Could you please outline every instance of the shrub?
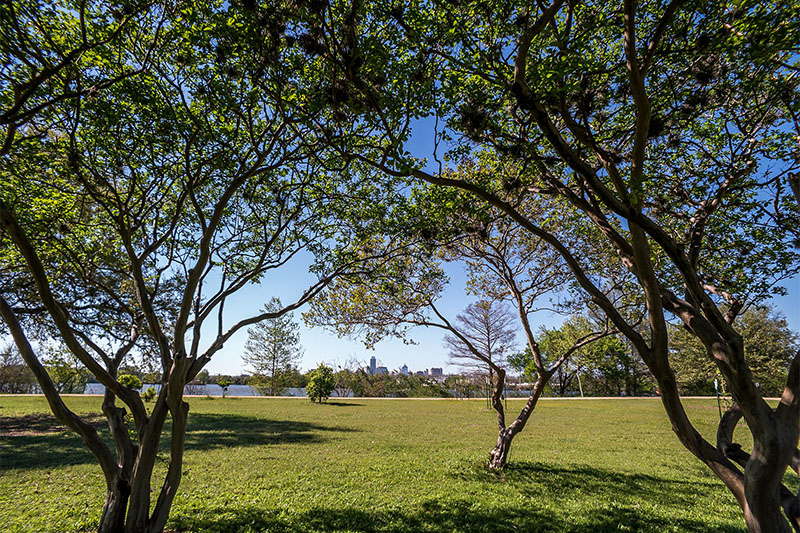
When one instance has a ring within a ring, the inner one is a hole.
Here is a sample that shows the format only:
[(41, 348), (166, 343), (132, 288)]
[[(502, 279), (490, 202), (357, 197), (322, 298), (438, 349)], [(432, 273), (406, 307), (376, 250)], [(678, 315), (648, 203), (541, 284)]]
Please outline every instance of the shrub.
[(311, 373), (308, 384), (306, 388), (306, 393), (311, 402), (316, 401), (320, 403), (329, 397), (335, 386), (335, 381), (333, 369), (321, 364)]
[(124, 386), (134, 389), (139, 389), (143, 386), (142, 380), (138, 377), (134, 375), (130, 374), (122, 374), (118, 376), (117, 381)]
[(156, 391), (154, 387), (149, 387), (141, 394), (141, 398), (146, 402), (151, 402), (155, 399), (156, 395)]

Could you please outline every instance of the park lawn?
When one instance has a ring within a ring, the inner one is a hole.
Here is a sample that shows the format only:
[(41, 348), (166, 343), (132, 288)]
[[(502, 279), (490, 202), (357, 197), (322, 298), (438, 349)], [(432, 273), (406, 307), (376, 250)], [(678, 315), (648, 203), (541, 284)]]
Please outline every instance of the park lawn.
[[(251, 532), (256, 531), (653, 531), (744, 531), (744, 525), (734, 500), (721, 483), (677, 442), (658, 399), (542, 400), (526, 429), (513, 442), (508, 470), (499, 475), (485, 471), (483, 465), (496, 437), (496, 418), (483, 401), (354, 399), (315, 405), (303, 399), (219, 398), (191, 398), (184, 476), (167, 529), (171, 531)], [(44, 398), (1, 396), (0, 401), (0, 531), (91, 531), (100, 515), (104, 494), (102, 475), (80, 439), (42, 416), (49, 412)], [(687, 400), (689, 414), (708, 439), (714, 435), (718, 416), (716, 400)], [(99, 413), (101, 397), (67, 397), (68, 406), (80, 413)], [(509, 413), (517, 413), (523, 402), (518, 400), (508, 402)]]

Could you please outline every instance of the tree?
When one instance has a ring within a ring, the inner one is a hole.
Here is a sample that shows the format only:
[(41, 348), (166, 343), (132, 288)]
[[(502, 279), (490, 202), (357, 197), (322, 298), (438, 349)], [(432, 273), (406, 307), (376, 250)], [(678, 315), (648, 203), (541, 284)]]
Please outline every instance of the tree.
[[(798, 334), (789, 328), (784, 317), (773, 308), (766, 305), (756, 305), (743, 312), (736, 320), (743, 339), (745, 357), (760, 391), (766, 396), (779, 396), (786, 381), (793, 356), (800, 347)], [(724, 379), (714, 364), (707, 356), (707, 350), (697, 339), (682, 327), (673, 324), (670, 332), (673, 366), (678, 384), (684, 394), (714, 394), (713, 379)]]
[[(642, 360), (618, 334), (603, 338), (575, 352), (558, 370), (551, 380), (550, 384), (555, 394), (562, 396), (572, 393), (601, 396), (618, 395), (635, 396), (653, 392), (652, 379)], [(539, 333), (542, 356), (545, 361), (551, 360), (574, 343), (576, 339), (590, 333), (599, 327), (590, 316), (580, 315), (572, 315), (560, 326), (552, 329), (542, 328)], [(514, 369), (531, 376), (534, 371), (533, 359), (529, 349), (509, 360)]]
[(334, 391), (338, 397), (346, 397), (361, 389), (359, 385), (360, 377), (364, 373), (360, 371), (362, 364), (353, 356), (344, 361), (343, 365), (335, 364), (337, 369), (334, 375), (335, 379)]
[(153, 401), (156, 397), (156, 391), (154, 387), (148, 387), (142, 392), (141, 396), (142, 400), (149, 403)]
[[(98, 56), (87, 54), (85, 68), (118, 81), (98, 91), (80, 91), (71, 98), (60, 98), (61, 83), (39, 85), (46, 107), (37, 106), (35, 128), (26, 136), (15, 136), (12, 148), (0, 161), (0, 314), (4, 333), (10, 334), (57, 418), (80, 436), (101, 467), (108, 489), (99, 527), (100, 531), (162, 532), (180, 484), (189, 405), (183, 399), (184, 388), (239, 330), (295, 310), (309, 301), (334, 278), (353, 269), (370, 254), (361, 246), (382, 231), (380, 214), (402, 199), (393, 179), (365, 179), (365, 171), (342, 167), (337, 155), (323, 149), (316, 140), (332, 119), (327, 96), (302, 80), (306, 53), (283, 38), (288, 26), (303, 32), (302, 22), (287, 24), (296, 8), (262, 9), (219, 2), (186, 6), (151, 24), (129, 25), (146, 44), (158, 43), (147, 68), (135, 76), (127, 75), (141, 66), (139, 40), (122, 40)], [(103, 403), (113, 447), (99, 436), (94, 426), (66, 406), (43, 366), (31, 340), (59, 338), (105, 388)], [(232, 321), (225, 304), (232, 296), (254, 286), (297, 256), (307, 258), (312, 279), (282, 308), (269, 313), (250, 308)], [(160, 390), (149, 413), (137, 391), (117, 381), (121, 366), (138, 354), (153, 354), (160, 368)], [(169, 449), (168, 467), (156, 470), (157, 454), (165, 443)], [(77, 17), (81, 10), (61, 6), (58, 11)], [(129, 434), (125, 415), (132, 416), (135, 432)]]
[[(437, 4), (389, 8), (373, 2), (345, 15), (333, 9), (318, 18), (329, 40), (320, 76), (340, 79), (350, 99), (370, 108), (366, 113), (351, 105), (362, 135), (347, 148), (384, 172), (470, 192), (561, 254), (582, 291), (591, 298), (640, 355), (657, 382), (665, 410), (681, 443), (719, 477), (740, 504), (747, 527), (753, 531), (787, 531), (800, 525), (800, 503), (781, 482), (784, 471), (792, 464), (800, 434), (800, 351), (793, 358), (778, 406), (767, 405), (755, 385), (734, 319), (750, 303), (764, 300), (798, 270), (796, 240), (798, 219), (796, 134), (798, 118), (796, 28), (783, 22), (797, 18), (797, 5), (767, 2), (747, 7), (722, 1), (697, 5), (680, 1), (577, 4), (558, 1), (533, 7), (512, 4)], [(706, 441), (692, 425), (682, 405), (670, 362), (667, 312), (673, 315), (700, 340), (731, 388), (736, 403), (730, 417), (722, 421), (717, 447)], [(548, 203), (576, 213), (575, 218), (616, 251), (616, 261), (633, 273), (642, 305), (634, 316), (645, 320), (643, 329), (629, 320), (624, 306), (598, 285), (559, 234), (540, 223), (540, 213)], [(447, 127), (434, 133), (435, 148), (444, 137), (450, 144), (449, 160), (459, 164), (484, 153), (506, 168), (525, 169), (525, 174), (453, 172), (434, 151), (439, 171), (426, 169), (405, 145), (413, 119), (428, 115)], [(730, 438), (739, 419), (744, 419), (753, 438), (753, 454), (738, 453)], [(535, 198), (543, 207), (534, 209), (520, 197)], [(373, 72), (385, 73), (386, 84), (369, 78)]]
[(306, 387), (306, 394), (310, 401), (320, 403), (324, 400), (327, 400), (334, 388), (335, 384), (333, 369), (321, 364), (309, 375), (309, 381)]
[(228, 388), (231, 384), (230, 380), (226, 378), (222, 378), (217, 381), (217, 383), (222, 389), (222, 397), (225, 398)]
[[(515, 319), (506, 305), (499, 301), (483, 300), (469, 304), (463, 313), (456, 316), (456, 325), (462, 336), (447, 334), (444, 338), (445, 346), (449, 349), (450, 363), (464, 368), (478, 370), (487, 376), (489, 383), (495, 384), (495, 368), (505, 366), (505, 356), (514, 349), (516, 341)], [(477, 357), (470, 348), (470, 345), (479, 351), (484, 357)]]
[[(543, 246), (530, 239), (519, 229), (500, 220), (487, 219), (477, 230), (462, 234), (459, 228), (472, 226), (459, 220), (448, 223), (438, 218), (464, 200), (449, 198), (447, 211), (416, 212), (423, 241), (417, 245), (416, 254), (405, 256), (391, 263), (385, 262), (361, 276), (349, 276), (338, 279), (311, 304), (311, 311), (304, 316), (310, 323), (335, 328), (340, 335), (361, 335), (369, 347), (388, 334), (405, 339), (411, 326), (433, 327), (446, 331), (450, 339), (449, 344), (456, 347), (461, 355), (482, 363), (489, 371), (490, 402), (497, 414), (498, 438), (490, 454), (489, 467), (497, 470), (505, 467), (513, 438), (524, 429), (551, 377), (577, 350), (609, 334), (607, 327), (578, 338), (554, 359), (546, 364), (528, 318), (537, 308), (539, 298), (566, 282), (560, 262)], [(470, 291), (497, 302), (507, 299), (514, 303), (536, 371), (536, 379), (525, 406), (515, 420), (507, 423), (503, 401), (506, 372), (498, 361), (497, 352), (504, 353), (506, 349), (498, 349), (513, 338), (509, 314), (490, 316), (491, 306), (487, 303), (474, 308), (473, 316), (464, 319), (460, 325), (450, 321), (438, 308), (435, 301), (445, 281), (438, 259), (429, 249), (442, 249), (450, 260), (467, 260)], [(426, 195), (432, 191), (418, 191), (417, 207), (435, 205)]]
[(83, 366), (81, 362), (68, 351), (59, 349), (55, 349), (48, 358), (44, 359), (45, 367), (54, 385), (59, 393), (74, 394), (83, 394), (90, 377), (91, 373)]
[(117, 377), (117, 381), (122, 385), (129, 388), (137, 390), (142, 388), (142, 380), (138, 376), (131, 374), (119, 374)]
[[(254, 369), (253, 384), (261, 394), (272, 396), (280, 395), (287, 386), (287, 377), (301, 360), (303, 353), (299, 338), (299, 324), (293, 321), (292, 313), (288, 313), (274, 319), (262, 321), (248, 330), (248, 340), (245, 346), (245, 354), (242, 359)], [(282, 308), (281, 300), (274, 297), (264, 307), (264, 312), (273, 313)]]
[(19, 353), (14, 346), (6, 346), (0, 350), (0, 392), (7, 394), (26, 394), (35, 392), (36, 388), (36, 378), (27, 366)]

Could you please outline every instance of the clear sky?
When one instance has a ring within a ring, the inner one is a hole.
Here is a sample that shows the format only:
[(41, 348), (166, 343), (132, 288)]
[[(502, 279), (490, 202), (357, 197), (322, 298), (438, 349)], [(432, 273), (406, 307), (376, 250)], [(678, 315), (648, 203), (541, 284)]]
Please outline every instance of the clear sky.
[[(369, 350), (357, 339), (340, 339), (334, 334), (319, 328), (308, 328), (303, 324), (299, 313), (295, 312), (294, 317), (300, 324), (300, 339), (305, 351), (301, 365), (304, 370), (311, 369), (321, 362), (329, 364), (342, 363), (353, 357), (366, 363), (373, 354), (377, 358), (378, 364), (394, 370), (405, 364), (413, 371), (442, 366), (448, 372), (447, 352), (442, 343), (443, 331), (433, 328), (417, 328), (410, 335), (417, 344), (405, 344), (399, 340), (388, 340), (378, 343), (373, 350)], [(271, 278), (264, 281), (260, 287), (245, 291), (226, 303), (226, 323), (231, 324), (235, 320), (250, 315), (273, 296), (277, 296), (287, 303), (297, 298), (312, 279), (311, 275), (303, 272), (299, 264), (290, 265)], [(237, 375), (246, 370), (241, 359), (247, 336), (244, 329), (231, 339), (214, 357), (207, 367), (209, 373)], [(453, 264), (447, 269), (452, 282), (441, 301), (441, 310), (450, 317), (454, 317), (476, 298), (465, 294), (465, 277), (462, 264)], [(786, 283), (788, 295), (774, 299), (773, 304), (786, 315), (790, 327), (800, 333), (800, 280), (794, 279)], [(560, 323), (563, 317), (547, 312), (541, 312), (531, 318), (535, 327), (542, 325), (552, 327)]]
[[(295, 319), (301, 323), (301, 343), (306, 350), (300, 367), (307, 371), (321, 362), (329, 364), (342, 363), (353, 357), (365, 363), (374, 355), (379, 364), (393, 370), (405, 364), (413, 371), (442, 366), (448, 372), (447, 351), (442, 344), (443, 332), (435, 328), (417, 328), (410, 336), (417, 344), (406, 344), (397, 339), (386, 340), (376, 345), (374, 350), (368, 350), (358, 339), (340, 339), (334, 334), (318, 328), (311, 329), (302, 324), (299, 313), (295, 311)], [(289, 264), (264, 281), (259, 288), (245, 291), (226, 302), (226, 324), (251, 315), (273, 296), (279, 297), (284, 304), (295, 301), (315, 279), (308, 273), (306, 264), (300, 256), (297, 261)], [(439, 308), (452, 319), (476, 298), (465, 294), (466, 275), (462, 264), (451, 264), (447, 270), (451, 283), (440, 302)], [(236, 375), (246, 371), (241, 358), (247, 336), (245, 331), (240, 331), (214, 357), (207, 367), (210, 372)], [(790, 327), (800, 333), (800, 278), (784, 282), (789, 295), (774, 299), (773, 304), (786, 315)], [(419, 121), (414, 127), (415, 133), (407, 148), (418, 157), (428, 156), (429, 163), (433, 149), (432, 135), (433, 120)], [(530, 318), (535, 329), (541, 325), (552, 327), (561, 323), (563, 317), (547, 312), (540, 312)]]
[[(379, 364), (395, 371), (406, 363), (411, 371), (424, 370), (433, 367), (443, 367), (447, 373), (447, 352), (442, 344), (443, 332), (436, 328), (416, 328), (409, 336), (416, 344), (406, 344), (396, 338), (379, 342), (373, 350), (366, 349), (363, 343), (356, 339), (339, 339), (335, 334), (320, 328), (307, 328), (300, 318), (302, 310), (294, 313), (294, 318), (300, 325), (300, 339), (305, 351), (301, 365), (304, 370), (311, 369), (321, 362), (329, 364), (343, 363), (352, 356), (366, 364), (374, 354)], [(304, 270), (300, 260), (265, 280), (259, 287), (244, 291), (226, 302), (226, 326), (237, 320), (249, 316), (273, 296), (277, 296), (286, 304), (297, 299), (314, 278)], [(226, 374), (237, 375), (247, 370), (241, 359), (247, 337), (243, 329), (227, 343), (221, 351), (216, 354), (206, 368), (212, 374)], [(451, 283), (440, 302), (440, 310), (453, 318), (476, 298), (465, 293), (465, 276), (462, 264), (451, 264), (447, 270)], [(548, 312), (540, 312), (534, 318), (534, 324), (552, 326), (559, 324), (563, 318)]]

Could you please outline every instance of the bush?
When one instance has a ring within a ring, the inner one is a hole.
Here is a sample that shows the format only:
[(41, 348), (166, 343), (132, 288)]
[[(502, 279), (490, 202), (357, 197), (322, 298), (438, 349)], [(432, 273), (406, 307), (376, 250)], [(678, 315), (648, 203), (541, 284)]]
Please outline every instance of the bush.
[(306, 394), (310, 401), (320, 403), (329, 397), (335, 386), (335, 381), (333, 369), (321, 364), (310, 374), (310, 378), (306, 390)]
[(156, 396), (156, 391), (154, 387), (149, 387), (141, 394), (141, 398), (146, 402), (150, 402), (154, 400)]
[(231, 380), (227, 379), (219, 379), (217, 383), (222, 389), (222, 397), (225, 398), (228, 388), (231, 384)]
[(134, 375), (130, 374), (122, 374), (118, 376), (117, 381), (122, 385), (134, 389), (139, 389), (143, 386), (142, 380), (138, 377)]

